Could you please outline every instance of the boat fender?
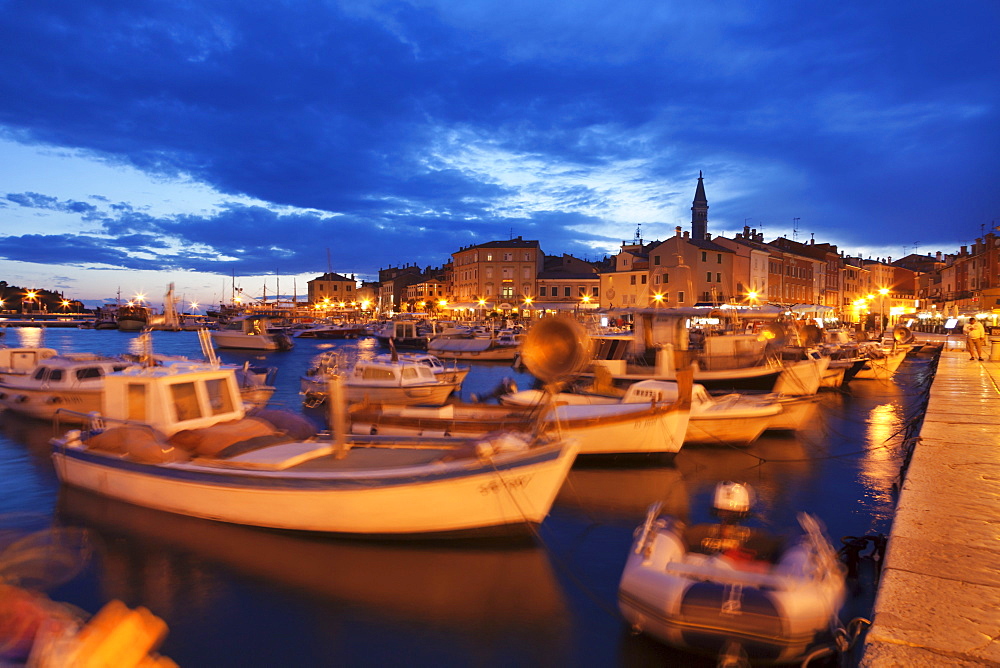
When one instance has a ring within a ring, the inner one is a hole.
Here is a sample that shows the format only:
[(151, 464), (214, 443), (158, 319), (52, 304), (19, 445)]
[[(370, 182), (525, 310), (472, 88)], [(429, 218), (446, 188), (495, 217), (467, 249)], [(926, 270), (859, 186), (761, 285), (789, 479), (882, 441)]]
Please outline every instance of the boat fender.
[(17, 403), (24, 403), (28, 401), (28, 397), (25, 395), (19, 395), (13, 400)]
[(378, 429), (376, 425), (372, 424), (369, 431), (369, 435), (378, 435)]
[(57, 396), (51, 396), (51, 397), (46, 398), (45, 403), (50, 404), (58, 404), (62, 402), (61, 398)]

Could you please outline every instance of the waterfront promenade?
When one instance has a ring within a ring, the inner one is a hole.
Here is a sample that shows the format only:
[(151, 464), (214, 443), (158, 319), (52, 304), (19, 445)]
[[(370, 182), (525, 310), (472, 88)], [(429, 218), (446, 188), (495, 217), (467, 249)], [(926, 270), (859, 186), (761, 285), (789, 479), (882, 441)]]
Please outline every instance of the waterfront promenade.
[(872, 625), (868, 633), (861, 665), (872, 668), (895, 666), (1000, 666), (1000, 361), (970, 361), (958, 337), (951, 337), (941, 355), (922, 428), (903, 484), (889, 542)]

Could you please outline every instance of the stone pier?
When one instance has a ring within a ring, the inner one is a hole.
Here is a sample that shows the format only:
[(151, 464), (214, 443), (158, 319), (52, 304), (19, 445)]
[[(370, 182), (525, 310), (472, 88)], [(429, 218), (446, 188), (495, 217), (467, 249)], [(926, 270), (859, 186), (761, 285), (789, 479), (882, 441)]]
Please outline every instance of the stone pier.
[(971, 361), (963, 348), (947, 346), (940, 357), (923, 426), (903, 484), (889, 540), (872, 625), (866, 637), (861, 666), (875, 668), (894, 666), (1000, 666), (1000, 361)]

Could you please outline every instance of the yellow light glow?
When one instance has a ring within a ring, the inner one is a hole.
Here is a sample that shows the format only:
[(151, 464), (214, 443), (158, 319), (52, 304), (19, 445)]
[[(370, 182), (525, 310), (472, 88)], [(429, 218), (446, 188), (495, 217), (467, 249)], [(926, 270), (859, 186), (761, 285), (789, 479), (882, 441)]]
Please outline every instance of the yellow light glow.
[(582, 303), (587, 304), (591, 303), (591, 296), (589, 295), (583, 295), (581, 299)]
[(748, 299), (753, 300), (757, 299), (758, 297), (758, 293), (754, 291), (752, 291), (747, 294)]
[(445, 308), (446, 307), (448, 303), (446, 299), (441, 299), (438, 303), (441, 308)]
[(878, 289), (879, 294), (883, 296), (883, 297), (887, 295), (890, 292), (888, 288), (883, 288)]
[(653, 298), (657, 303), (661, 303), (664, 299), (664, 295), (661, 293), (657, 293), (653, 295)]
[(361, 302), (361, 306), (362, 310), (367, 310), (370, 308), (371, 302), (367, 300), (365, 300)]

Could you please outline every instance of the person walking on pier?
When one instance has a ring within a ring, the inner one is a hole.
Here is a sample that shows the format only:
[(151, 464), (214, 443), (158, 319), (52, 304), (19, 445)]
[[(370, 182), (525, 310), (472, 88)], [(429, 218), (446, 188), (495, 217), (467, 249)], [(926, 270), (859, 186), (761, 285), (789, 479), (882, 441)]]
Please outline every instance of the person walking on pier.
[(983, 361), (983, 347), (986, 338), (986, 334), (984, 326), (978, 319), (971, 318), (964, 328), (964, 333), (966, 337), (966, 342), (967, 350), (970, 355), (970, 361), (975, 360)]

